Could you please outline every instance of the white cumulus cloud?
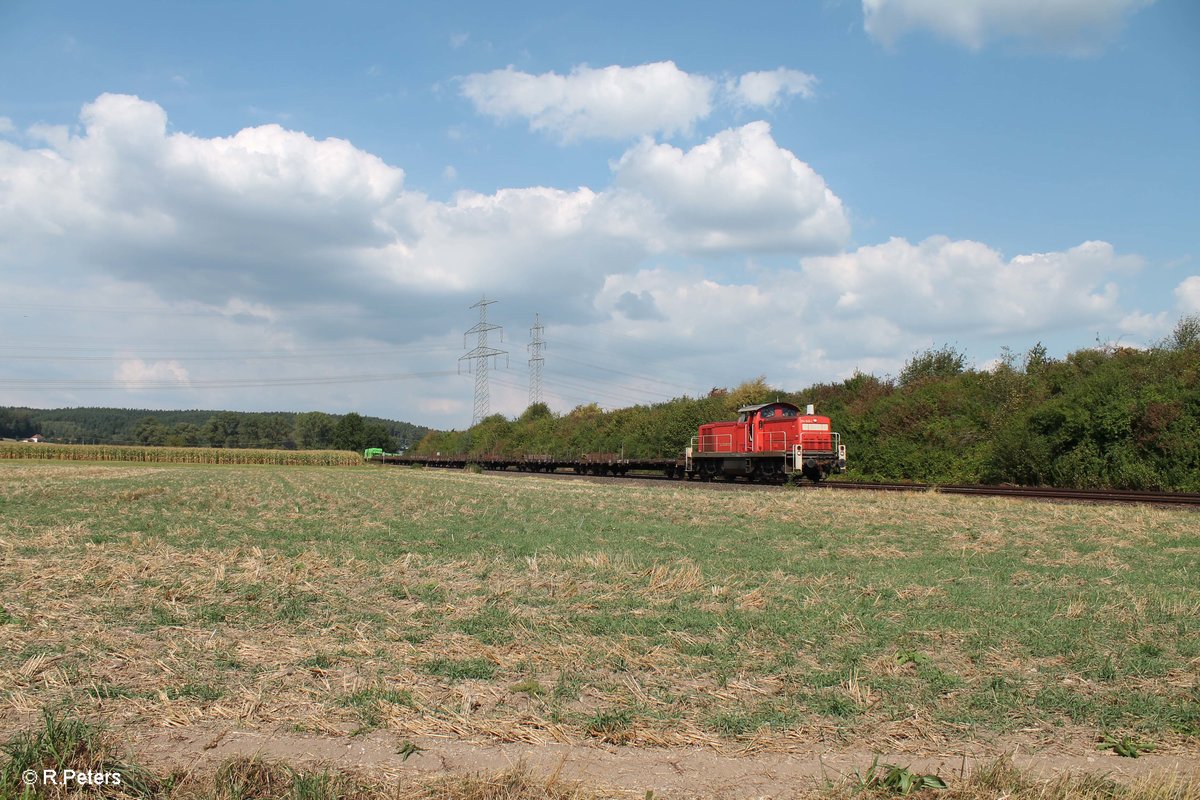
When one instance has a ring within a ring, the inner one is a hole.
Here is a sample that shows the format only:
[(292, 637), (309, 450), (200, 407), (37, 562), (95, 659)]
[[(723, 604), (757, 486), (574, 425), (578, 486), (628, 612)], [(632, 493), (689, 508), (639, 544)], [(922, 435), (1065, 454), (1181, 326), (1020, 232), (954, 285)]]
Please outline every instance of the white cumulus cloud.
[(49, 149), (27, 150), (0, 141), (0, 169), (8, 178), (0, 199), (0, 234), (31, 249), (53, 250), (59, 259), (89, 264), (123, 279), (140, 280), (158, 287), (165, 295), (220, 303), (236, 294), (287, 293), (300, 277), (311, 283), (340, 284), (345, 262), (337, 257), (350, 249), (377, 246), (397, 236), (382, 212), (401, 197), (403, 172), (339, 139), (320, 140), (273, 125), (245, 129), (228, 138), (203, 138), (168, 132), (163, 108), (133, 96), (104, 94), (81, 110), (82, 134), (57, 138)]
[(480, 112), (500, 119), (526, 118), (532, 130), (549, 132), (566, 141), (587, 137), (625, 138), (652, 133), (667, 135), (690, 131), (696, 121), (707, 116), (711, 112), (714, 81), (706, 77), (687, 73), (670, 61), (628, 67), (612, 66), (601, 68), (578, 66), (565, 75), (549, 72), (538, 75), (517, 71), (514, 67), (466, 76), (461, 90)]
[(1200, 275), (1187, 277), (1175, 288), (1174, 293), (1179, 308), (1185, 313), (1200, 313)]
[[(653, 268), (608, 277), (595, 302), (607, 321), (596, 325), (593, 339), (622, 340), (632, 359), (651, 342), (658, 351), (672, 354), (674, 365), (691, 364), (702, 374), (704, 364), (737, 363), (739, 379), (762, 373), (778, 385), (790, 386), (845, 377), (857, 370), (895, 374), (911, 354), (934, 343), (954, 340), (960, 346), (982, 345), (990, 356), (1003, 344), (1020, 346), (1058, 331), (1090, 326), (1138, 335), (1156, 331), (1162, 317), (1126, 312), (1120, 306), (1115, 281), (1139, 265), (1141, 259), (1117, 254), (1107, 242), (1087, 242), (1064, 251), (1021, 255), (1007, 259), (985, 244), (936, 236), (915, 244), (899, 238), (833, 256), (803, 258), (798, 269), (770, 269), (750, 278), (718, 280), (699, 267), (681, 269)], [(635, 299), (638, 307), (655, 309), (655, 315), (627, 313)]]
[[(1120, 333), (1116, 343), (1126, 346), (1145, 346), (1149, 343), (1158, 339), (1170, 331), (1173, 321), (1168, 313), (1164, 311), (1153, 314), (1134, 312), (1122, 317), (1117, 326)], [(1126, 340), (1127, 335), (1135, 338)]]
[(615, 65), (602, 68), (577, 66), (565, 75), (553, 72), (532, 74), (509, 68), (470, 75), (462, 81), (462, 94), (472, 102), (477, 111), (497, 119), (527, 119), (532, 130), (547, 133), (564, 143), (586, 138), (626, 139), (656, 135), (667, 137), (691, 132), (696, 122), (708, 118), (717, 107), (773, 109), (790, 96), (813, 97), (817, 78), (809, 73), (783, 67), (772, 70), (751, 72), (721, 80), (680, 70), (671, 60), (629, 67)]
[(1024, 40), (1042, 48), (1077, 55), (1096, 52), (1109, 42), (1130, 15), (1152, 4), (1155, 0), (862, 0), (866, 31), (875, 39), (889, 46), (913, 30), (926, 30), (972, 50), (978, 50), (991, 41), (999, 39)]
[[(648, 141), (633, 146), (613, 164), (612, 185), (593, 188), (515, 187), (484, 194), (465, 190), (442, 202), (404, 187), (404, 171), (340, 139), (319, 140), (272, 124), (248, 128), (226, 137), (205, 138), (170, 131), (164, 108), (130, 95), (103, 95), (81, 109), (79, 130), (56, 126), (45, 147), (30, 150), (0, 139), (0, 235), (9, 244), (0, 261), (74, 270), (80, 280), (91, 276), (146, 285), (165, 301), (201, 303), (237, 318), (284, 319), (309, 307), (363, 309), (382, 315), (419, 297), (447, 297), (491, 283), (527, 285), (526, 300), (551, 298), (575, 310), (587, 308), (608, 273), (636, 269), (651, 253), (768, 250), (802, 255), (834, 251), (848, 238), (849, 225), (840, 201), (813, 169), (775, 142), (765, 122), (725, 131), (686, 151)], [(420, 328), (435, 311), (418, 301), (401, 323), (387, 328), (392, 337)], [(630, 313), (653, 315), (652, 307), (629, 303)]]
[(817, 252), (837, 250), (849, 238), (849, 224), (841, 201), (828, 187), (823, 179), (807, 164), (776, 143), (766, 122), (758, 121), (716, 135), (689, 150), (645, 140), (625, 153), (616, 164), (617, 186), (636, 195), (636, 202), (645, 205), (644, 218), (657, 220), (655, 227), (664, 238), (658, 246), (691, 252), (736, 249)]
[(934, 236), (914, 245), (901, 237), (839, 255), (804, 259), (802, 269), (811, 291), (822, 293), (840, 315), (881, 317), (910, 331), (937, 333), (971, 330), (992, 333), (1039, 331), (1112, 318), (1118, 314), (1116, 276), (1141, 265), (1138, 257), (1117, 255), (1109, 242), (1089, 241), (1065, 251), (1019, 255), (1007, 260), (996, 250), (979, 242)]
[(808, 73), (782, 67), (771, 71), (748, 72), (733, 80), (727, 82), (725, 90), (736, 104), (745, 107), (772, 108), (780, 104), (784, 98), (797, 95), (807, 99), (815, 96), (814, 88), (817, 82), (816, 77)]

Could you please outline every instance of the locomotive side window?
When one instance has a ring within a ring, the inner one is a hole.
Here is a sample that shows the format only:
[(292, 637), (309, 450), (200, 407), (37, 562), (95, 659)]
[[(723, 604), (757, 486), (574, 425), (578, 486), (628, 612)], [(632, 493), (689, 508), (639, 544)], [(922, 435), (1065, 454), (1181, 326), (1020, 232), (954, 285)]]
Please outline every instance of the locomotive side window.
[(774, 416), (776, 409), (773, 407), (768, 407), (760, 410), (760, 417), (764, 419), (770, 418)]
[(789, 418), (793, 418), (798, 416), (798, 412), (796, 409), (786, 408), (781, 408), (779, 409), (781, 416)]

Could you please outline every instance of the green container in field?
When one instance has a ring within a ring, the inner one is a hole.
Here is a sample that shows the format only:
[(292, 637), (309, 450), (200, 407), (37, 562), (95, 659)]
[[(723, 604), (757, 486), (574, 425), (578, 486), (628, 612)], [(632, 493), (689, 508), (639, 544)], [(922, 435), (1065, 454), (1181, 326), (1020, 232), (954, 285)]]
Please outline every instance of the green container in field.
[(377, 456), (381, 457), (385, 454), (382, 448), (366, 448), (363, 455), (365, 461)]

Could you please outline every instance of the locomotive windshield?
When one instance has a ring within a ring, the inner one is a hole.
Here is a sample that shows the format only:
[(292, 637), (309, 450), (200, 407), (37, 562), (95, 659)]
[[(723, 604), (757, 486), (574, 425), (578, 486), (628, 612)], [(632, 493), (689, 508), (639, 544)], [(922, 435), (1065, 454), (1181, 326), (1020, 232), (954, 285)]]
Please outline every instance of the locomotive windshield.
[(778, 418), (795, 418), (799, 416), (799, 410), (789, 405), (780, 403), (781, 404), (766, 404), (758, 406), (750, 406), (739, 409), (738, 422), (748, 422), (756, 413), (759, 420)]

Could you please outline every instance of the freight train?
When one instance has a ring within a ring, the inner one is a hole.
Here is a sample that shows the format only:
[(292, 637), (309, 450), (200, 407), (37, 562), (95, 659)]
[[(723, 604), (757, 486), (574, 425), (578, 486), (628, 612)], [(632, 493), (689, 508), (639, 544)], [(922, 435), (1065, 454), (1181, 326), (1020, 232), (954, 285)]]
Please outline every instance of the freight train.
[(554, 472), (563, 469), (594, 475), (623, 475), (632, 471), (660, 471), (670, 477), (708, 481), (718, 478), (780, 484), (791, 476), (801, 475), (814, 482), (846, 470), (846, 448), (839, 433), (833, 431), (829, 417), (815, 415), (812, 404), (803, 412), (791, 403), (778, 401), (739, 408), (737, 420), (703, 424), (678, 458), (636, 459), (613, 453), (589, 453), (576, 458), (559, 458), (548, 455), (505, 456), (501, 455), (450, 455), (418, 456), (386, 454), (374, 447), (364, 452), (364, 458), (372, 462), (461, 468), (473, 463), (486, 469)]

